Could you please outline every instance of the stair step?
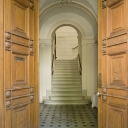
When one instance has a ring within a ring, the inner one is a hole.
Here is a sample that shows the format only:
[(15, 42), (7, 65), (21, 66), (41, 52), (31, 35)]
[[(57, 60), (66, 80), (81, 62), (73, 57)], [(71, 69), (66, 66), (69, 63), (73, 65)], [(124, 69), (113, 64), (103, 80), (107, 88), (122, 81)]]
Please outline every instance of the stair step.
[(44, 102), (43, 100), (44, 104), (55, 105), (83, 105), (91, 103), (90, 102), (90, 100), (78, 100), (72, 101), (74, 100), (67, 100), (69, 101), (65, 100), (66, 101), (59, 100), (55, 101), (51, 100), (44, 100)]
[(63, 84), (61, 85), (66, 84), (68, 85), (69, 84), (81, 84), (81, 81), (52, 81), (52, 84)]
[(51, 86), (54, 88), (68, 88), (66, 89), (71, 88), (76, 88), (74, 87), (78, 88), (81, 88), (82, 87), (81, 83), (80, 85), (76, 84), (78, 85), (55, 85), (57, 84)]
[(69, 62), (73, 63), (74, 62), (79, 62), (76, 60), (57, 60), (54, 62)]
[(57, 77), (57, 76), (61, 77), (65, 76), (63, 77), (67, 76), (72, 77), (73, 75), (73, 77), (77, 76), (75, 77), (80, 77), (80, 74), (76, 73), (54, 73), (53, 76)]
[(60, 67), (72, 67), (70, 66), (78, 67), (78, 64), (77, 63), (73, 64), (74, 63), (70, 64), (66, 64), (64, 63), (62, 64), (56, 64), (53, 66)]
[(78, 65), (78, 62), (55, 62), (54, 65)]
[(77, 70), (78, 72), (78, 67), (73, 67), (75, 66), (71, 67), (54, 67), (54, 70)]
[(52, 96), (51, 95), (50, 100), (61, 100), (63, 101), (68, 100), (66, 101), (71, 100), (83, 100), (85, 98), (81, 96)]
[(71, 75), (65, 76), (63, 75), (59, 76), (53, 75), (53, 78), (80, 78), (80, 75), (73, 76)]
[(55, 63), (55, 66), (77, 66), (78, 68), (78, 63)]
[(81, 86), (81, 82), (79, 83), (63, 83), (65, 82), (61, 83), (55, 83), (55, 82), (51, 84), (54, 86)]
[(54, 69), (54, 72), (60, 71), (61, 70), (61, 71), (74, 72), (79, 72), (78, 69), (74, 69), (76, 68), (72, 69), (74, 68), (70, 69), (62, 69), (63, 68), (58, 69), (60, 68), (56, 69), (58, 68)]
[(59, 92), (53, 91), (52, 94), (52, 96), (82, 96), (81, 92)]
[(75, 78), (71, 77), (53, 77), (53, 81), (58, 81), (59, 80), (63, 81), (64, 80), (68, 80), (73, 81), (71, 80), (75, 81), (73, 80), (77, 81), (80, 80), (80, 77), (73, 77)]
[(54, 70), (54, 74), (58, 73), (67, 74), (79, 74), (78, 70)]
[(52, 87), (52, 91), (56, 91), (67, 92), (75, 92), (73, 91), (81, 92), (82, 90), (82, 88), (80, 87), (68, 88), (62, 88), (56, 87)]
[(55, 79), (55, 78), (51, 81), (56, 82), (81, 82), (81, 80), (79, 79)]

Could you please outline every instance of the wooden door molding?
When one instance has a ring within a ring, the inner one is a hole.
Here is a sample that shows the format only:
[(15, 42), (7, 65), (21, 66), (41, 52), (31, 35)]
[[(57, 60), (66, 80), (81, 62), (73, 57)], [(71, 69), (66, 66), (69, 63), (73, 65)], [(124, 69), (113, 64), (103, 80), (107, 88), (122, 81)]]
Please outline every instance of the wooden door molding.
[(5, 128), (5, 119), (4, 121), (5, 117), (5, 106), (4, 91), (4, 12), (5, 14), (4, 9), (4, 2), (5, 2), (4, 0), (0, 0), (0, 29), (1, 27), (0, 32), (0, 37), (1, 35), (0, 42), (0, 114), (1, 112), (0, 117), (1, 121), (0, 122), (0, 128)]
[[(98, 0), (98, 74), (102, 74), (102, 0)], [(102, 106), (101, 97), (99, 97), (98, 100), (98, 128), (102, 128)], [(106, 5), (106, 1), (103, 1), (104, 8)], [(101, 92), (101, 88), (98, 88), (98, 91)]]
[(36, 122), (32, 125), (34, 125), (34, 128), (38, 128), (39, 126), (39, 0), (34, 0), (34, 9), (35, 7), (34, 15), (35, 19), (34, 17), (34, 39), (35, 43), (34, 52), (34, 72), (35, 80), (34, 78), (35, 82), (34, 80), (35, 88), (35, 95), (34, 99), (35, 97), (35, 102), (34, 107), (37, 108), (33, 111), (35, 112), (34, 115), (34, 122)]

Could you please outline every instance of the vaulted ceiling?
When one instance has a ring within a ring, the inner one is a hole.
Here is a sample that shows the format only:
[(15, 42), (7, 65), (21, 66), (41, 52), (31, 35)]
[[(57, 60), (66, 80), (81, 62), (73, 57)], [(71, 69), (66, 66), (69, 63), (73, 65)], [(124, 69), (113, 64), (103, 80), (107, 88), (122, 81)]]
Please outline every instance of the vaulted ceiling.
[(57, 0), (40, 0), (40, 38), (42, 39), (46, 39), (51, 28), (56, 24), (63, 21), (67, 21), (74, 22), (80, 26), (82, 27), (85, 32), (86, 36), (87, 39), (91, 39), (95, 37), (97, 34), (97, 0), (76, 0), (76, 3), (73, 5), (64, 6), (60, 7), (57, 3), (54, 2)]

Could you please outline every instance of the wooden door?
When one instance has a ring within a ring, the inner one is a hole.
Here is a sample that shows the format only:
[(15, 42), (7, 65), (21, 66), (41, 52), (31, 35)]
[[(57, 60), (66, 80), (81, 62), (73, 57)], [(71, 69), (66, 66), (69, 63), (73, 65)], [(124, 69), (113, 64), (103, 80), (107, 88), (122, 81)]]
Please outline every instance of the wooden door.
[[(0, 41), (0, 48), (1, 50), (0, 61), (2, 68), (0, 68), (0, 81), (1, 79), (0, 85), (1, 83), (0, 92), (1, 92), (0, 96), (0, 114), (1, 112), (0, 117), (1, 121), (0, 124), (0, 128), (39, 128), (38, 121), (39, 116), (38, 111), (39, 104), (38, 97), (38, 83), (37, 79), (38, 75), (36, 66), (38, 67), (38, 47), (37, 49), (38, 43), (38, 24), (39, 20), (37, 15), (39, 15), (38, 10), (38, 0), (1, 0), (0, 2), (1, 14), (0, 21), (0, 25), (1, 31), (0, 29), (0, 34), (2, 34)], [(36, 16), (35, 18), (33, 17)]]
[(99, 91), (101, 92), (101, 96), (99, 98), (99, 128), (128, 128), (128, 75), (128, 14), (127, 16), (128, 8), (128, 0), (99, 0), (99, 71), (102, 75), (102, 85), (99, 78)]

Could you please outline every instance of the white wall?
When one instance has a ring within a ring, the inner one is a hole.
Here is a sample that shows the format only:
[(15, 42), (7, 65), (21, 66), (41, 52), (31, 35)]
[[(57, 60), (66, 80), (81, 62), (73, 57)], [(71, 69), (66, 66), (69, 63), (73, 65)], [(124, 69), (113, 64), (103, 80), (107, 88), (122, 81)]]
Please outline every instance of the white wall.
[(72, 49), (78, 46), (78, 37), (77, 39), (78, 35), (77, 32), (74, 28), (67, 26), (65, 26), (60, 28), (56, 31), (56, 52), (57, 60), (68, 60), (76, 58), (78, 54), (78, 48), (74, 49)]
[(52, 53), (51, 46), (51, 40), (40, 40), (40, 102), (42, 101), (42, 97), (44, 99), (48, 99), (49, 96), (51, 96), (51, 79), (52, 81), (51, 74), (51, 59), (52, 61), (51, 57), (52, 58), (51, 54), (52, 56), (51, 51)]
[(98, 65), (98, 58), (97, 45), (96, 43), (95, 45), (93, 40), (83, 40), (82, 43), (82, 85), (83, 95), (88, 97), (92, 97), (93, 95), (97, 90), (97, 79), (98, 71), (97, 73)]

